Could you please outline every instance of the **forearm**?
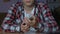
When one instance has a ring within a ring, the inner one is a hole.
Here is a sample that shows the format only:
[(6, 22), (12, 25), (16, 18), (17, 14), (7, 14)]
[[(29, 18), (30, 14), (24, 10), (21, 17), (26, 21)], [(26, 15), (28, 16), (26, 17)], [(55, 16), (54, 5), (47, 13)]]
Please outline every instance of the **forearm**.
[(40, 30), (42, 30), (42, 32), (57, 32), (58, 28), (58, 26), (53, 24), (54, 23), (44, 23), (39, 25)]

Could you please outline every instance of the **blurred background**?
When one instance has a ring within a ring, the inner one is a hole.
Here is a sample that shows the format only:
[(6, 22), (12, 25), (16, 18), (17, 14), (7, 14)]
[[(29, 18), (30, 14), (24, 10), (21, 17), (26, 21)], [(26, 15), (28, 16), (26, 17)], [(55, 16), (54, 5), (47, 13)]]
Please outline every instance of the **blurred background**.
[[(38, 4), (39, 2), (46, 3), (48, 5), (52, 13), (52, 14), (60, 27), (60, 0), (37, 0)], [(21, 2), (21, 0), (0, 0), (0, 26), (3, 21), (4, 17), (5, 17), (9, 7), (13, 4), (15, 4), (17, 2)]]

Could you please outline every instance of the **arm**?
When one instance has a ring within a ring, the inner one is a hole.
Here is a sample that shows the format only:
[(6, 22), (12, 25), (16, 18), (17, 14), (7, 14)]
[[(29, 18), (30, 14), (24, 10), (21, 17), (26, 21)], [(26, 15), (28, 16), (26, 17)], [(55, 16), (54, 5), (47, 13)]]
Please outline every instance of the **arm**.
[[(4, 31), (11, 32), (19, 31), (20, 29), (19, 28), (20, 27), (15, 24), (18, 23), (18, 18), (16, 21), (16, 16), (17, 18), (16, 13), (16, 8), (12, 6), (11, 8), (10, 6), (10, 10), (9, 8), (8, 13), (5, 18), (2, 24), (2, 27)], [(19, 29), (17, 30), (16, 31), (17, 28)]]
[(41, 5), (43, 6), (41, 10), (42, 10), (42, 14), (44, 15), (42, 15), (45, 21), (44, 21), (41, 23), (39, 23), (39, 27), (41, 31), (42, 30), (44, 32), (55, 32), (59, 29), (58, 28), (57, 24), (50, 11), (47, 5)]

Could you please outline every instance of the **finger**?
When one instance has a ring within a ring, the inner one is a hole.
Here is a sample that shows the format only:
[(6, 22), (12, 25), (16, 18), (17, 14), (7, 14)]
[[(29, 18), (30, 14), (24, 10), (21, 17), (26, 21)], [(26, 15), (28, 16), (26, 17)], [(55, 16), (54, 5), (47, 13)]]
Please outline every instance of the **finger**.
[(23, 25), (22, 23), (21, 27), (24, 28), (28, 28), (30, 26), (26, 24), (27, 25)]
[(22, 30), (24, 30), (28, 31), (30, 29), (27, 27)]
[(24, 31), (28, 31), (29, 30), (29, 26), (20, 26), (22, 27), (21, 30)]
[(24, 21), (23, 20), (22, 25), (27, 25), (27, 23), (28, 22)]
[(28, 22), (26, 16), (24, 19), (24, 22)]
[(27, 20), (29, 18), (24, 17), (24, 20)]
[(25, 18), (25, 21), (27, 25), (29, 25), (31, 21), (27, 18)]
[(23, 21), (26, 22), (26, 19), (28, 18), (24, 17)]
[(24, 20), (29, 21), (29, 18), (24, 17)]
[(21, 27), (21, 31), (25, 30), (25, 28), (22, 24)]
[(21, 27), (29, 27), (29, 25), (28, 24), (22, 25), (25, 23), (21, 24)]
[(21, 30), (23, 31), (24, 30), (29, 30), (29, 28), (22, 28)]
[(25, 22), (31, 22), (31, 20), (30, 19), (25, 17), (24, 21), (25, 19)]
[(27, 18), (27, 20), (30, 24), (31, 20)]
[(23, 30), (23, 32), (27, 32), (29, 30)]

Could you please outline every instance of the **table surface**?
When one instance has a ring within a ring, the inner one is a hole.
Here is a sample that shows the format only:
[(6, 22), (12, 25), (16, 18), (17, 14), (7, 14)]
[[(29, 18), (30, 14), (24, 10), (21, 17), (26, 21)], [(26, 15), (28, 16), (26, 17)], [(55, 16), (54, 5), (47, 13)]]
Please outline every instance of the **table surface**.
[(58, 33), (46, 33), (34, 32), (26, 32), (28, 33), (17, 32), (13, 33), (9, 32), (0, 31), (0, 34), (60, 34), (60, 32)]

